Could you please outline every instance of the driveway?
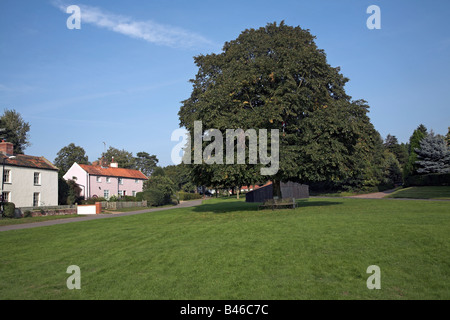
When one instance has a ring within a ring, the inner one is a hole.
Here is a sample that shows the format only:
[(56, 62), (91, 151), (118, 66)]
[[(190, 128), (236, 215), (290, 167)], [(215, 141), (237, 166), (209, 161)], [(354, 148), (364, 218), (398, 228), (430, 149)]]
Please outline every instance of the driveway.
[(146, 213), (160, 211), (169, 210), (179, 208), (183, 208), (196, 206), (201, 204), (203, 200), (194, 200), (186, 201), (182, 202), (176, 206), (157, 208), (128, 212), (110, 214), (106, 214), (88, 215), (82, 217), (61, 219), (30, 223), (21, 224), (4, 226), (0, 226), (0, 231), (4, 231), (33, 228), (45, 226), (49, 226), (74, 222), (78, 222), (91, 220), (111, 218)]

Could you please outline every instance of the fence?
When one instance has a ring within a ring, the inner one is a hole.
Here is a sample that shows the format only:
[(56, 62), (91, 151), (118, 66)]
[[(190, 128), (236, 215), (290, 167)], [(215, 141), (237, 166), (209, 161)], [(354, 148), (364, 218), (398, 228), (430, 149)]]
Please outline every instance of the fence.
[(147, 202), (148, 201), (145, 200), (141, 201), (137, 201), (111, 202), (103, 201), (101, 202), (102, 206), (102, 209), (111, 210), (115, 210), (124, 208), (137, 207), (147, 207)]
[[(50, 206), (28, 207), (20, 207), (15, 209), (21, 210), (19, 214), (23, 215), (29, 211), (33, 217), (37, 216), (58, 215), (77, 214), (77, 205), (75, 204), (73, 205), (66, 205)], [(102, 209), (111, 210), (115, 210), (124, 208), (137, 207), (147, 207), (147, 202), (145, 199), (144, 201), (132, 202), (107, 202), (105, 201), (101, 202)]]

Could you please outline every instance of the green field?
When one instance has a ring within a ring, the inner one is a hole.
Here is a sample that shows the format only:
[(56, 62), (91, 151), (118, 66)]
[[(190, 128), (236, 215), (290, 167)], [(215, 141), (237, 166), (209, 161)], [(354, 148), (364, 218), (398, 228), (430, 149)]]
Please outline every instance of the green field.
[(414, 187), (402, 188), (389, 195), (388, 197), (393, 198), (402, 198), (425, 199), (433, 199), (450, 200), (450, 186), (422, 186), (420, 187)]
[[(175, 209), (129, 216), (70, 223), (56, 226), (0, 232), (0, 299), (257, 299), (450, 299), (450, 233), (449, 204), (445, 201), (341, 199), (305, 199), (296, 210), (256, 210), (257, 205), (234, 199), (212, 199), (197, 207)], [(81, 269), (81, 290), (70, 290), (66, 287), (67, 267), (75, 264)], [(369, 290), (365, 284), (369, 275), (365, 272), (370, 265), (378, 265), (381, 271), (381, 290)]]

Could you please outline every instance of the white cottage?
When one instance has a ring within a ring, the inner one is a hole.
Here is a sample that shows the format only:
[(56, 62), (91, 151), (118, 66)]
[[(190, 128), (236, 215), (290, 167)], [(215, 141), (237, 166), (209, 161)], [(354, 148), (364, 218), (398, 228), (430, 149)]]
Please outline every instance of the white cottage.
[(54, 206), (58, 205), (58, 168), (49, 161), (43, 157), (32, 156), (13, 153), (13, 143), (3, 141), (0, 144), (0, 158), (2, 169), (2, 176), (1, 195), (4, 201), (13, 202), (16, 207), (25, 207)]

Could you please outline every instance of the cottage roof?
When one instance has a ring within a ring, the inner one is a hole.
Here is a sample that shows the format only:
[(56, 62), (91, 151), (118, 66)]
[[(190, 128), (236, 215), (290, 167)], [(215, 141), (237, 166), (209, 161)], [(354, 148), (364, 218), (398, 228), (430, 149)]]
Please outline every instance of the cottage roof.
[(2, 164), (4, 160), (5, 165), (34, 168), (50, 170), (58, 170), (58, 168), (45, 158), (41, 156), (42, 157), (33, 156), (18, 154), (14, 154), (14, 158), (10, 158), (5, 155), (0, 153), (0, 161)]
[(140, 179), (145, 180), (149, 179), (139, 170), (120, 168), (110, 167), (104, 167), (92, 165), (80, 164), (79, 165), (81, 168), (91, 175), (102, 176), (120, 177), (125, 178)]

